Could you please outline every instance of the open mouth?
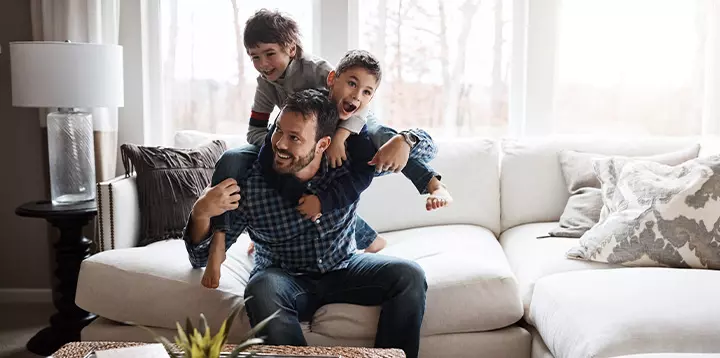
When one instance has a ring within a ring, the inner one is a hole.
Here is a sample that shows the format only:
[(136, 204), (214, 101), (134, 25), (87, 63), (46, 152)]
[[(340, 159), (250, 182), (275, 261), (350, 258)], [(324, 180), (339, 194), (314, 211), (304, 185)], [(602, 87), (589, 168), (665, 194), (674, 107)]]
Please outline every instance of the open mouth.
[(357, 106), (351, 102), (343, 101), (342, 105), (343, 111), (349, 114), (354, 112), (357, 108)]
[(291, 156), (290, 155), (278, 152), (276, 152), (276, 157), (282, 160), (287, 160), (291, 158)]
[(270, 77), (271, 75), (275, 73), (275, 69), (273, 69), (269, 70), (263, 71), (263, 73), (266, 77)]

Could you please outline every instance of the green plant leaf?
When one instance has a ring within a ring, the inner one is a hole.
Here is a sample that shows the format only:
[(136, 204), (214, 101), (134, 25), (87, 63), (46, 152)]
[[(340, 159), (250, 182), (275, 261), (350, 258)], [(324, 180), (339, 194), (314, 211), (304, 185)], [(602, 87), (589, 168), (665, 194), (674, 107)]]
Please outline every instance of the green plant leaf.
[(244, 341), (246, 341), (250, 338), (253, 337), (269, 323), (269, 321), (270, 321), (278, 316), (280, 312), (280, 308), (278, 310), (260, 322), (247, 333), (244, 338)]
[(203, 339), (209, 341), (211, 338), (210, 334), (211, 334), (209, 325), (205, 316), (201, 313), (200, 315), (202, 324), (204, 326)]
[(239, 304), (232, 310), (230, 315), (226, 321), (227, 322), (225, 335), (224, 337), (223, 343), (224, 345), (227, 340), (228, 335), (229, 336), (232, 325), (236, 316), (238, 316), (241, 311), (245, 307), (243, 303), (242, 305)]
[(192, 323), (189, 317), (187, 318), (186, 319), (186, 329), (185, 331), (187, 336), (189, 336), (193, 334), (194, 328)]
[(180, 325), (180, 324), (176, 322), (177, 329), (178, 331), (178, 335), (177, 340), (178, 340), (183, 344), (178, 344), (178, 345), (183, 347), (185, 346), (189, 346), (189, 340), (183, 329)]
[(260, 338), (253, 338), (248, 340), (247, 340), (240, 344), (230, 353), (229, 358), (237, 358), (239, 354), (249, 347), (262, 344), (264, 340)]

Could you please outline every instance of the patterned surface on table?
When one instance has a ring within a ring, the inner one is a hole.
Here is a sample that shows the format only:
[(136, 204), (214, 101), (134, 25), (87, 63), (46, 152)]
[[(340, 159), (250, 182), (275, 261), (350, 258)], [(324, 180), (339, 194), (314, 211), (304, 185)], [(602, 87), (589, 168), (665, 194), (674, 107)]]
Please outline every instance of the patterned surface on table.
[[(337, 355), (343, 358), (369, 358), (373, 357), (382, 358), (405, 358), (404, 351), (397, 349), (381, 349), (358, 347), (320, 347), (308, 346), (304, 347), (290, 346), (257, 346), (253, 349), (259, 353), (322, 355)], [(147, 343), (123, 342), (73, 342), (65, 345), (52, 356), (54, 358), (82, 358), (89, 353), (93, 351), (142, 345)], [(227, 344), (224, 351), (229, 351), (233, 349), (235, 345)]]

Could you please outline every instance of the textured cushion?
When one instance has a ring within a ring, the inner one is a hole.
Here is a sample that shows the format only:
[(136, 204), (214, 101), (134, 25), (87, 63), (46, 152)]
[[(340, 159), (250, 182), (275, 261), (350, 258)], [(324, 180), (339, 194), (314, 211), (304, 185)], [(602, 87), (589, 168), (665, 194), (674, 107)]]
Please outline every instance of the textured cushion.
[[(548, 233), (553, 236), (578, 238), (598, 222), (600, 218), (601, 210), (603, 204), (600, 189), (600, 183), (596, 176), (592, 166), (593, 159), (606, 158), (605, 154), (587, 153), (567, 150), (560, 152), (559, 157), (560, 164), (570, 197), (560, 218), (558, 226)], [(636, 159), (648, 160), (669, 165), (677, 165), (697, 157), (700, 149), (700, 144), (696, 144), (683, 150), (646, 157), (637, 157)]]
[(501, 222), (503, 231), (517, 225), (536, 222), (557, 222), (566, 206), (569, 196), (558, 158), (558, 153), (563, 150), (570, 150), (611, 155), (636, 156), (648, 156), (681, 150), (699, 142), (698, 138), (639, 138), (635, 137), (614, 139), (605, 137), (565, 136), (550, 136), (546, 137), (530, 137), (514, 139), (504, 139), (501, 144), (501, 179), (500, 183), (501, 197)]
[(132, 144), (122, 144), (121, 151), (126, 174), (137, 173), (136, 182), (141, 223), (139, 245), (145, 245), (162, 240), (181, 238), (183, 229), (194, 203), (202, 192), (210, 183), (215, 164), (226, 148), (225, 143), (221, 141), (213, 141), (198, 148), (190, 149), (140, 146)]
[(720, 296), (720, 272), (711, 270), (655, 268), (618, 268), (620, 269), (567, 272), (546, 277), (537, 282), (530, 310), (530, 316), (543, 340), (556, 358), (597, 357), (610, 357), (631, 354), (665, 352), (690, 353), (720, 353), (720, 307), (717, 303)]
[(720, 235), (717, 230), (720, 225), (720, 155), (689, 161), (674, 167), (648, 161), (632, 160), (625, 158), (597, 159), (594, 166), (602, 185), (602, 191), (607, 217), (583, 235), (578, 246), (568, 251), (568, 257), (573, 258), (633, 266), (659, 266), (705, 268), (720, 269)]
[[(211, 322), (220, 322), (242, 295), (252, 266), (245, 252), (249, 239), (246, 235), (242, 235), (228, 251), (228, 258), (223, 265), (220, 286), (217, 290), (208, 290), (199, 285), (203, 270), (191, 270), (183, 242), (177, 240), (155, 243), (145, 247), (108, 251), (92, 256), (84, 261), (81, 268), (76, 301), (81, 308), (113, 320), (169, 328), (174, 327), (175, 321), (204, 313)], [(522, 308), (515, 280), (499, 244), (491, 232), (481, 227), (460, 225), (422, 228), (384, 234), (389, 244), (382, 254), (416, 260), (425, 271), (428, 284), (427, 305), (422, 328), (422, 335), (484, 331), (494, 330), (511, 325), (522, 317)], [(319, 309), (310, 325), (311, 331), (332, 337), (354, 339), (374, 337), (380, 310), (376, 307), (365, 307), (346, 304), (332, 304)], [(162, 302), (162, 309), (158, 309), (158, 302)]]
[(577, 239), (549, 237), (539, 239), (536, 237), (545, 235), (550, 228), (554, 227), (557, 223), (536, 223), (521, 225), (508, 230), (501, 235), (500, 242), (518, 283), (526, 314), (531, 302), (534, 287), (537, 281), (546, 276), (569, 271), (600, 269), (605, 269), (618, 266), (601, 263), (568, 259), (565, 253), (577, 243)]

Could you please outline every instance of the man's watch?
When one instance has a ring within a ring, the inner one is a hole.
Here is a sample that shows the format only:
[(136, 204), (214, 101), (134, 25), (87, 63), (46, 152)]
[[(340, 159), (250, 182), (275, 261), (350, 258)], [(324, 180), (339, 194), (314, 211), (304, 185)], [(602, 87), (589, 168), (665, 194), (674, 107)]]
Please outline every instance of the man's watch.
[(415, 135), (408, 131), (403, 131), (398, 134), (401, 134), (406, 142), (410, 147), (412, 149), (418, 143), (419, 139)]

